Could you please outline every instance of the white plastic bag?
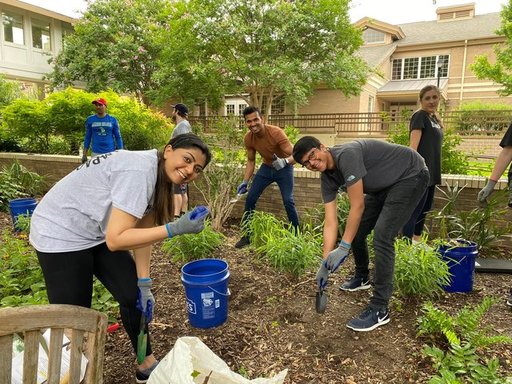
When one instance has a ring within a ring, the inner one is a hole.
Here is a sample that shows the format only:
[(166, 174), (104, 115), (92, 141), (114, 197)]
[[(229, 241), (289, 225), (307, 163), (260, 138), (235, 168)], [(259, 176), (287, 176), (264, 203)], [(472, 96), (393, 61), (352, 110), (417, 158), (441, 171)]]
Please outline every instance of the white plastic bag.
[[(201, 340), (196, 337), (181, 337), (176, 342), (173, 348), (161, 361), (149, 378), (148, 384), (203, 384), (210, 374), (207, 384), (283, 384), (287, 373), (286, 369), (282, 371), (277, 375), (270, 379), (262, 378), (251, 380), (247, 379), (240, 375), (231, 371), (226, 363), (209, 349)], [(197, 376), (193, 377), (194, 371)]]

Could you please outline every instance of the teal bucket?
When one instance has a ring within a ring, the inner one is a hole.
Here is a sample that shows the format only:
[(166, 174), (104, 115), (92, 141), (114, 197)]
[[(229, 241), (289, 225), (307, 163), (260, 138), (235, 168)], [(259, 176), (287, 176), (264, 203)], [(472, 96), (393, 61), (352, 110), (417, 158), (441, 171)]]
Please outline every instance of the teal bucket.
[(209, 328), (218, 326), (222, 324), (227, 320), (228, 312), (228, 303), (229, 291), (228, 287), (229, 273), (228, 265), (225, 261), (218, 259), (200, 259), (188, 263), (183, 266), (181, 270), (182, 274), (181, 278), (185, 289), (186, 301), (190, 324), (197, 328)]
[(20, 231), (20, 228), (17, 227), (17, 220), (20, 215), (26, 215), (31, 216), (33, 212), (37, 205), (36, 199), (32, 198), (18, 198), (20, 199), (9, 200), (9, 208), (14, 228), (16, 231)]
[(478, 256), (478, 247), (476, 243), (467, 240), (457, 239), (457, 242), (462, 246), (454, 246), (444, 245), (439, 247), (439, 252), (442, 258), (448, 265), (451, 276), (451, 283), (442, 288), (447, 292), (468, 292), (472, 291), (476, 257)]

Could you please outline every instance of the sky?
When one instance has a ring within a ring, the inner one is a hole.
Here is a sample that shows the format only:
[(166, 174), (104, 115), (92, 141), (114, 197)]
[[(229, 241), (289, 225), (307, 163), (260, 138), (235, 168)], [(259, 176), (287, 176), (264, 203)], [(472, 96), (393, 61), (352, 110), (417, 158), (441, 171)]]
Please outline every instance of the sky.
[[(436, 20), (436, 8), (475, 2), (475, 14), (482, 14), (501, 11), (502, 5), (507, 4), (507, 0), (351, 0), (350, 16), (352, 23), (366, 16), (371, 17), (392, 24), (400, 24), (418, 21)], [(68, 16), (77, 17), (86, 9), (87, 5), (85, 0), (21, 0), (27, 3), (37, 5)]]

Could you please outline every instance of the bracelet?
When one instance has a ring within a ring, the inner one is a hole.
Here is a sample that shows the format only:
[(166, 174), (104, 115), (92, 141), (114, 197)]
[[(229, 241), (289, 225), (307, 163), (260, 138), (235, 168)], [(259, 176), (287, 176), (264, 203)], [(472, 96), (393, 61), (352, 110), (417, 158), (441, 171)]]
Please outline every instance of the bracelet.
[(343, 247), (344, 248), (349, 249), (351, 248), (351, 244), (346, 242), (343, 240), (341, 240), (339, 244), (339, 247)]
[(150, 281), (153, 279), (149, 278), (138, 278), (139, 283), (140, 282), (145, 282)]
[(170, 227), (170, 223), (166, 223), (165, 226), (166, 229), (168, 234), (168, 238), (172, 238), (173, 235), (172, 234)]

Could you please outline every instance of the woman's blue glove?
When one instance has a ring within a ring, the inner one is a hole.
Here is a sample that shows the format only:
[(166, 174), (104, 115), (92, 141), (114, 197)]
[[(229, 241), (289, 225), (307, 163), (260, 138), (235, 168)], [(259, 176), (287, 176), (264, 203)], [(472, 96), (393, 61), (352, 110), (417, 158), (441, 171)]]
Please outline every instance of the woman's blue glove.
[(248, 181), (244, 180), (238, 187), (237, 189), (237, 193), (238, 195), (242, 195), (246, 193), (247, 193), (247, 191)]
[(179, 235), (190, 233), (198, 233), (204, 229), (204, 223), (205, 219), (209, 212), (208, 208), (204, 206), (199, 206), (188, 212), (175, 221), (166, 224), (166, 228), (168, 232), (168, 237), (170, 238)]
[(331, 272), (335, 272), (339, 267), (346, 259), (348, 255), (350, 249), (350, 245), (342, 240), (337, 248), (329, 253), (327, 258), (324, 263), (326, 268)]
[(138, 292), (137, 307), (144, 315), (147, 323), (151, 322), (153, 315), (153, 311), (155, 300), (153, 295), (151, 291), (152, 283), (152, 278), (139, 278), (137, 284), (138, 288)]

